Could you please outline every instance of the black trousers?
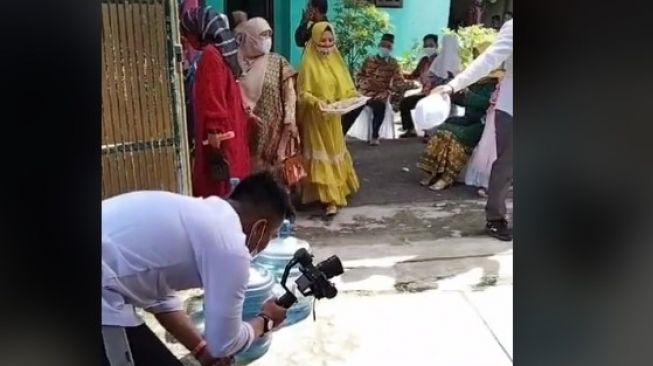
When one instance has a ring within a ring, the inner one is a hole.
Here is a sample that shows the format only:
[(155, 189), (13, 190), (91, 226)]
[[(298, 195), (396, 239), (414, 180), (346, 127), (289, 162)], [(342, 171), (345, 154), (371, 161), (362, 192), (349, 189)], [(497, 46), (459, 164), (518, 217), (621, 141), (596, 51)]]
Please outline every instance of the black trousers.
[(495, 116), (495, 121), (497, 157), (492, 166), (488, 191), (488, 198), (486, 208), (486, 217), (488, 221), (504, 220), (507, 212), (506, 201), (513, 178), (513, 116), (496, 109)]
[[(386, 106), (386, 102), (381, 100), (371, 99), (365, 105), (371, 107), (373, 112), (372, 129), (372, 137), (375, 139), (379, 137), (379, 131), (385, 117)], [(345, 136), (360, 114), (365, 106), (363, 106), (343, 115), (341, 118), (343, 133)]]
[[(128, 342), (132, 354), (133, 364), (136, 366), (184, 366), (172, 353), (165, 345), (150, 329), (146, 324), (135, 327), (125, 327)], [(105, 350), (104, 343), (102, 343), (102, 366), (110, 366)]]
[(416, 106), (419, 101), (425, 97), (425, 95), (412, 95), (402, 99), (399, 106), (401, 117), (402, 127), (404, 131), (411, 131), (415, 129), (414, 122), (412, 117), (411, 112)]

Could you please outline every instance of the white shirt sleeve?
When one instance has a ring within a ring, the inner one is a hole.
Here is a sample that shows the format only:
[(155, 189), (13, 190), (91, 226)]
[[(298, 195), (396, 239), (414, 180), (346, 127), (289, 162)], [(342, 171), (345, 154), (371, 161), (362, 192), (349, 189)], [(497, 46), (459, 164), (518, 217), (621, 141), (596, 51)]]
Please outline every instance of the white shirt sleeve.
[(145, 308), (145, 310), (149, 312), (154, 314), (171, 312), (183, 310), (183, 304), (180, 298), (175, 295), (170, 295)]
[(245, 235), (241, 233), (229, 232), (215, 228), (212, 233), (208, 234), (206, 245), (202, 245), (203, 249), (196, 255), (197, 266), (203, 284), (204, 294), (205, 336), (211, 355), (215, 357), (225, 357), (232, 356), (250, 346), (255, 336), (253, 328), (242, 319), (244, 301), (249, 277), (250, 258), (245, 249), (242, 253), (232, 250), (221, 250), (225, 247), (234, 247), (230, 244), (226, 245), (223, 241), (235, 242), (245, 248)]
[(452, 87), (455, 92), (462, 90), (475, 83), (482, 78), (488, 75), (495, 70), (513, 54), (513, 20), (509, 20), (502, 27), (495, 42), (480, 55), (462, 72), (447, 84)]

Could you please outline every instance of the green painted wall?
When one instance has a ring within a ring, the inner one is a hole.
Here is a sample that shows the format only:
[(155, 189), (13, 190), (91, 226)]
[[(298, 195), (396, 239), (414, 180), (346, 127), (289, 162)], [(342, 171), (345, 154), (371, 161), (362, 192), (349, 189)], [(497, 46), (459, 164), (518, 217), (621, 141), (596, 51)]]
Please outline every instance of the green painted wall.
[(390, 20), (394, 28), (393, 32), (395, 35), (395, 47), (394, 56), (399, 56), (405, 51), (410, 50), (416, 41), (422, 42), (423, 36), (430, 33), (441, 35), (443, 29), (447, 28), (451, 0), (404, 0), (404, 7), (397, 9), (382, 9), (390, 15)]
[(224, 0), (206, 0), (206, 4), (212, 6), (216, 11), (223, 12), (224, 10)]
[[(429, 33), (441, 34), (443, 29), (447, 26), (451, 0), (405, 0), (403, 9), (383, 8), (381, 9), (389, 14), (391, 23), (394, 27), (395, 41), (395, 56), (399, 56), (405, 51), (410, 49), (415, 41), (421, 41), (422, 37)], [(302, 49), (295, 45), (294, 32), (301, 19), (302, 10), (306, 7), (307, 0), (275, 0), (274, 7), (274, 20), (275, 28), (274, 47), (277, 52), (287, 57), (293, 65), (298, 66), (301, 59)], [(212, 6), (218, 11), (224, 11), (224, 0), (207, 0), (207, 4)], [(335, 9), (340, 0), (330, 0), (328, 17), (332, 19), (336, 16)]]
[[(404, 0), (404, 8), (382, 8), (383, 11), (389, 14), (391, 23), (394, 27), (395, 41), (395, 50), (394, 55), (399, 56), (405, 51), (410, 49), (416, 40), (421, 42), (422, 37), (429, 33), (434, 33), (441, 36), (443, 29), (447, 26), (451, 0)], [(294, 42), (294, 31), (301, 19), (301, 13), (306, 4), (306, 0), (287, 0), (290, 4), (290, 18), (291, 37), (290, 44), (291, 46), (290, 53), (283, 53), (290, 56), (290, 60), (293, 65), (297, 66), (301, 58), (301, 49), (296, 46)], [(328, 15), (329, 19), (333, 19), (336, 15), (334, 10), (337, 4), (341, 0), (333, 0), (329, 2), (329, 11)]]

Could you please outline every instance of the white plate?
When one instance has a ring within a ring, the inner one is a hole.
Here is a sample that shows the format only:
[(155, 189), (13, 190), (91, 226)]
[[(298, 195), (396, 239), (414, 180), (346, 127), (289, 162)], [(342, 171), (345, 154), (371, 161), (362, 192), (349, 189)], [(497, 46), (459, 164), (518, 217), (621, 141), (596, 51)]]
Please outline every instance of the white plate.
[[(322, 111), (327, 113), (340, 114), (345, 114), (358, 108), (366, 104), (370, 97), (361, 96), (359, 97), (350, 98), (336, 102), (335, 102), (326, 106)], [(344, 108), (338, 108), (338, 106), (333, 104), (339, 104), (345, 101), (351, 101), (356, 101)]]

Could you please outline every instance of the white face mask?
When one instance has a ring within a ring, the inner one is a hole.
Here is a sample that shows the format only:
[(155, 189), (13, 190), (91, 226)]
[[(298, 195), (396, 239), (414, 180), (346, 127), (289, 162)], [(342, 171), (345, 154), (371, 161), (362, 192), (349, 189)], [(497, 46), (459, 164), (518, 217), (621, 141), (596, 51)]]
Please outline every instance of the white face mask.
[(385, 58), (389, 57), (391, 52), (389, 49), (382, 47), (380, 47), (378, 51), (379, 55), (381, 58)]
[(267, 36), (260, 44), (260, 46), (259, 51), (264, 54), (266, 54), (270, 53), (272, 46), (272, 38), (268, 37)]
[(425, 47), (427, 48), (423, 48), (423, 52), (425, 55), (430, 57), (431, 56), (435, 55), (437, 52), (437, 48), (433, 47)]

